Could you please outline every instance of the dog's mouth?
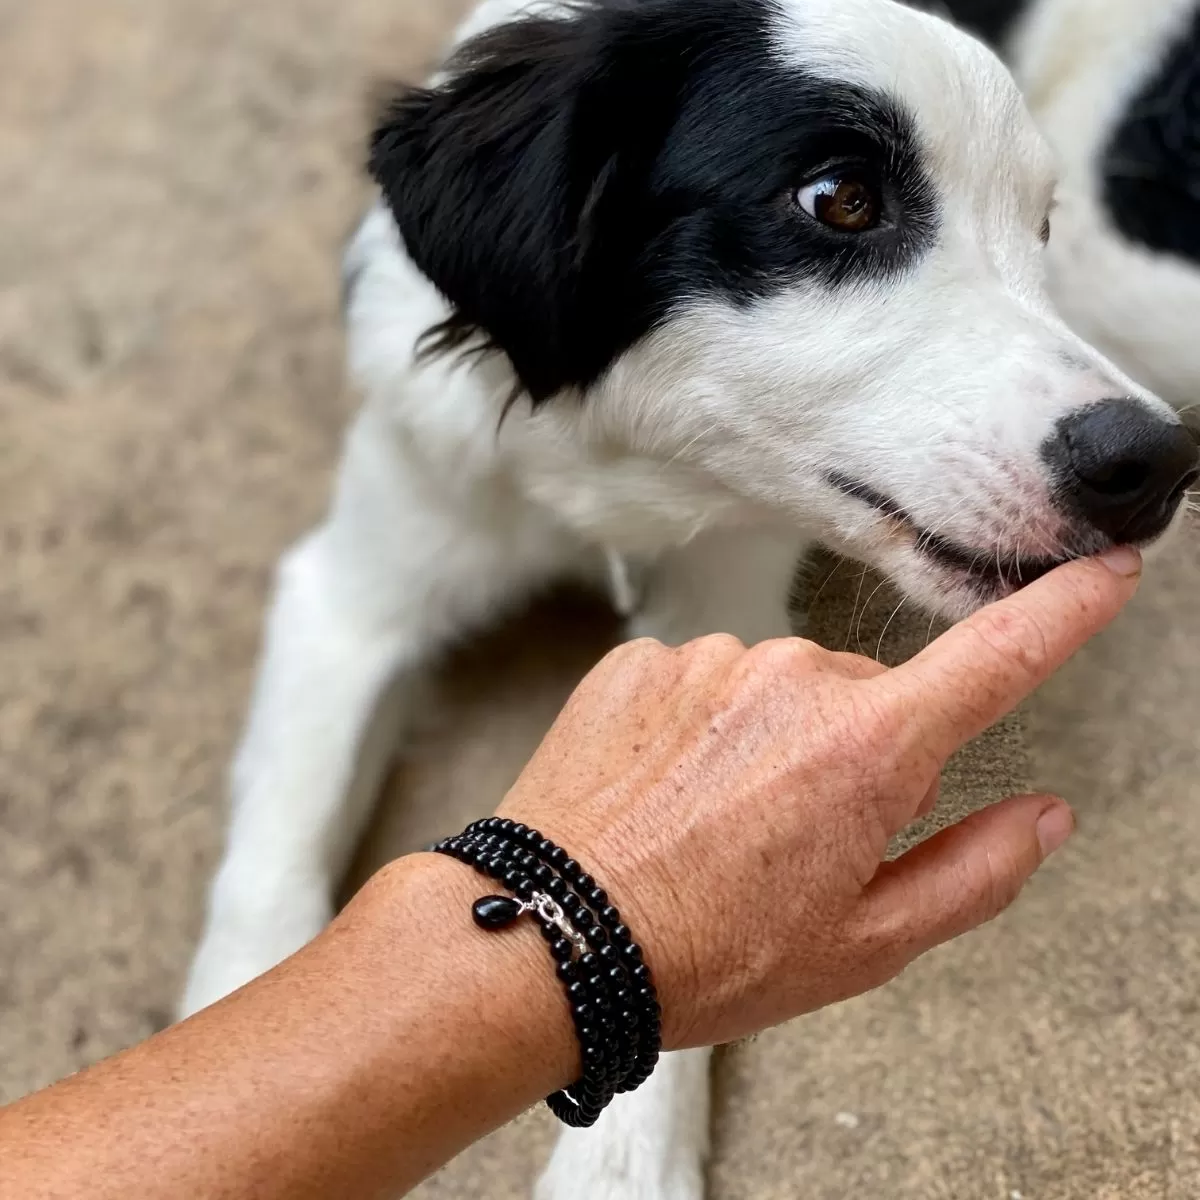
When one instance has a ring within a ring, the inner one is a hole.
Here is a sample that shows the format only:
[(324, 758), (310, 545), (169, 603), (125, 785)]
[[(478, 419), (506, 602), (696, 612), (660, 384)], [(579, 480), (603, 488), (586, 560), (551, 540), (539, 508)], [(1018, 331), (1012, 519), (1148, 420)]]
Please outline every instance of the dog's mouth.
[(1007, 554), (997, 549), (973, 550), (919, 524), (896, 501), (859, 480), (834, 472), (828, 475), (828, 482), (843, 494), (865, 504), (890, 520), (911, 538), (913, 551), (973, 587), (981, 597), (999, 596), (1017, 590), (1043, 576), (1073, 556), (1065, 553), (1059, 557)]

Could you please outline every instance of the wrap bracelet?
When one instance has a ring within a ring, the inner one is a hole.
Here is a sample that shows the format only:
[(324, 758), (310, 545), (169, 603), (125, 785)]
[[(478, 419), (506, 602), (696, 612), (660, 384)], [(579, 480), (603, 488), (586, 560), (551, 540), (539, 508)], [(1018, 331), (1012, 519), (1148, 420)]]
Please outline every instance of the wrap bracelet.
[(655, 1068), (661, 1048), (661, 1015), (651, 973), (637, 944), (605, 892), (564, 849), (522, 823), (492, 816), (473, 823), (463, 833), (437, 843), (429, 849), (458, 859), (503, 884), (513, 896), (487, 895), (472, 904), (474, 923), (490, 932), (507, 929), (526, 914), (539, 925), (564, 985), (581, 1054), (582, 1070), (576, 1082), (546, 1098), (547, 1105), (562, 1122), (573, 1127), (590, 1127), (617, 1094), (632, 1091), (646, 1081)]

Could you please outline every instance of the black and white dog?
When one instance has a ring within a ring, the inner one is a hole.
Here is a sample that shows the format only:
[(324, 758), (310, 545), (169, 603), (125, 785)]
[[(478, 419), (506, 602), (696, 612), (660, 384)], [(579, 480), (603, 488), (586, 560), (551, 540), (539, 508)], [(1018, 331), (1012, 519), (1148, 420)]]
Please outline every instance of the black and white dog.
[[(252, 716), (233, 773), (232, 829), (184, 1007), (196, 1010), (273, 965), (319, 931), (422, 674), (443, 648), (559, 575), (614, 579), (629, 611), (631, 633), (676, 642), (721, 629), (751, 642), (788, 634), (788, 588), (803, 548), (818, 541), (883, 570), (910, 597), (941, 614), (958, 617), (1068, 558), (1127, 541), (1148, 546), (1170, 528), (1197, 467), (1197, 451), (1173, 412), (1072, 332), (1051, 307), (1042, 280), (1056, 168), (1011, 77), (991, 51), (937, 16), (880, 0), (487, 0), (465, 26), (458, 55), (428, 87), (402, 93), (375, 132), (370, 163), (382, 195), (353, 240), (345, 265), (352, 372), (367, 399), (350, 433), (329, 518), (283, 559)], [(646, 1087), (616, 1103), (596, 1129), (562, 1139), (538, 1191), (549, 1200), (699, 1198), (709, 1113), (705, 1051), (667, 1056)]]

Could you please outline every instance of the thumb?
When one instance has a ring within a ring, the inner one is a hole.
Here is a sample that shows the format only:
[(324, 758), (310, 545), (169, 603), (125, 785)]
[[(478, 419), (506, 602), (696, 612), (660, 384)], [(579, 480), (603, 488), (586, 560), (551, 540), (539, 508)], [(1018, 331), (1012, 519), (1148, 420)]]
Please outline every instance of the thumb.
[(1042, 794), (1012, 798), (991, 806), (946, 829), (893, 862), (883, 865), (864, 895), (866, 926), (873, 936), (911, 959), (996, 917), (1011, 904), (1043, 861), (1063, 844), (1074, 830), (1074, 815), (1063, 801)]

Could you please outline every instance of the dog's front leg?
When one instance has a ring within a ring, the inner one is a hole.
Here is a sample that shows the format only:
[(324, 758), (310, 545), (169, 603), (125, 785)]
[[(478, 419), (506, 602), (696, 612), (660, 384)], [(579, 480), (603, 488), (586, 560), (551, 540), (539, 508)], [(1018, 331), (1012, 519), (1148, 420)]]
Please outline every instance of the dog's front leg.
[(395, 725), (382, 702), (396, 673), (416, 660), (421, 649), (403, 628), (363, 621), (342, 596), (325, 530), (304, 541), (282, 561), (249, 721), (232, 773), (232, 811), (226, 853), (211, 890), (208, 925), (191, 971), (183, 1005), (185, 1015), (207, 1005), (278, 963), (317, 934), (331, 917), (333, 894), (370, 809), (393, 748)]
[(283, 559), (249, 721), (232, 773), (232, 811), (226, 854), (212, 887), (208, 923), (188, 984), (183, 1010), (192, 1013), (268, 969), (316, 935), (332, 915), (332, 900), (396, 748), (397, 735), (414, 709), (427, 667), (453, 639), (478, 626), (548, 575), (568, 551), (505, 490), (461, 472), (446, 482), (408, 458), (404, 442), (395, 437), (386, 410), (366, 408), (350, 432), (330, 516), (318, 530)]
[[(635, 1093), (619, 1096), (591, 1130), (564, 1130), (536, 1192), (537, 1200), (702, 1200), (709, 1139), (709, 1049), (664, 1054), (653, 1077)], [(802, 537), (733, 531), (708, 534), (661, 557), (649, 573), (641, 602), (629, 625), (630, 636), (650, 636), (673, 646), (713, 632), (732, 633), (747, 644), (790, 635), (788, 604), (795, 571), (805, 546)]]
[(536, 1200), (701, 1200), (704, 1194), (704, 1169), (709, 1143), (709, 1070), (711, 1050), (698, 1049), (664, 1055), (650, 1079), (638, 1091), (617, 1097), (593, 1128), (564, 1130), (535, 1191)]

